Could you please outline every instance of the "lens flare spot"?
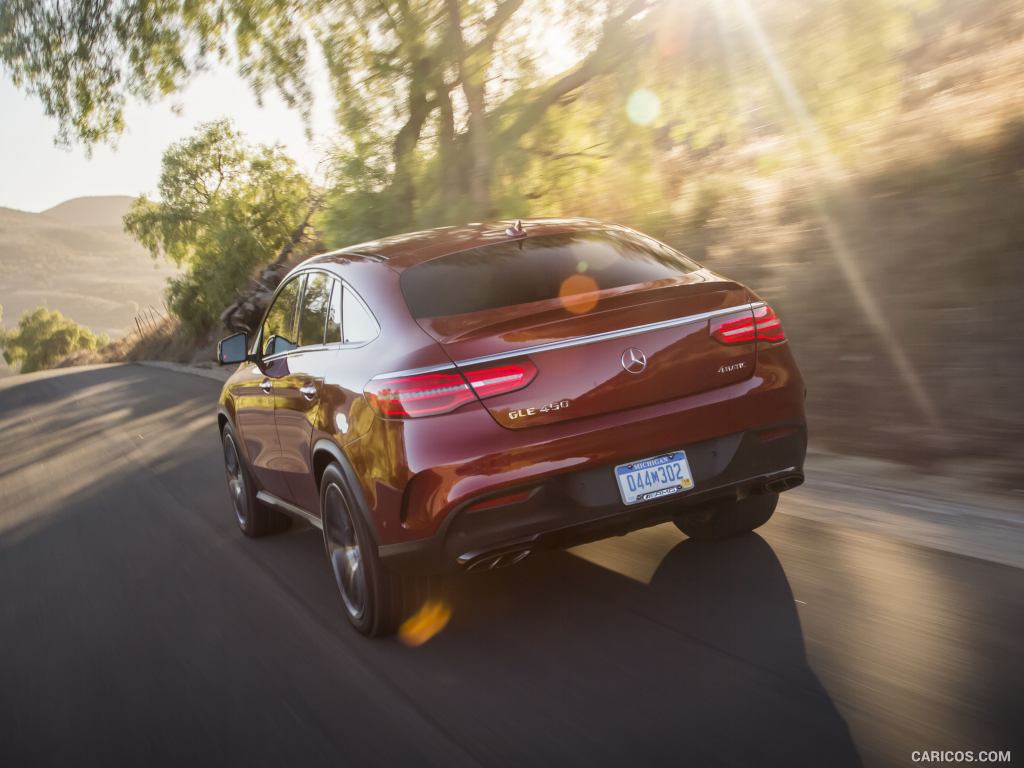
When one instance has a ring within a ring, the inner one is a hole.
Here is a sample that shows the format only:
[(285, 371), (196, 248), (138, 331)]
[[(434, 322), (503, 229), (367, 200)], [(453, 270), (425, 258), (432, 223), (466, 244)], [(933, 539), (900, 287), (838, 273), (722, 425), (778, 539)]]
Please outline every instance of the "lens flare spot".
[(442, 631), (449, 622), (451, 615), (451, 607), (443, 601), (427, 601), (417, 612), (402, 623), (398, 632), (398, 638), (405, 645), (411, 647), (421, 646)]
[(589, 268), (589, 264), (584, 260), (580, 260), (577, 264), (576, 269), (578, 273), (585, 273)]
[(567, 310), (575, 314), (584, 314), (591, 311), (597, 306), (599, 286), (593, 278), (583, 274), (574, 274), (566, 278), (560, 286), (559, 295), (562, 305)]
[(679, 30), (666, 27), (656, 31), (655, 42), (655, 47), (658, 54), (664, 58), (672, 58), (678, 56), (682, 49), (682, 35)]
[(635, 124), (643, 126), (651, 125), (658, 117), (660, 113), (660, 99), (653, 91), (646, 89), (639, 89), (630, 94), (627, 101), (626, 108), (628, 118)]

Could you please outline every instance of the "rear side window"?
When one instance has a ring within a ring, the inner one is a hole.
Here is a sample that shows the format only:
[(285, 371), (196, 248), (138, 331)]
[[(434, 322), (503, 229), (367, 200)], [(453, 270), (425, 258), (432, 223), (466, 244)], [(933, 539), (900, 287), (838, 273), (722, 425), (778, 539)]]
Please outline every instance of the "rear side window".
[(678, 277), (696, 270), (699, 266), (666, 245), (640, 235), (617, 230), (592, 230), (507, 241), (439, 257), (405, 270), (400, 279), (402, 292), (412, 315), (418, 319), (476, 312)]
[(379, 328), (375, 319), (362, 302), (346, 284), (343, 291), (342, 316), (342, 327), (343, 339), (345, 343), (360, 343), (367, 342), (375, 338), (379, 332)]
[(263, 356), (268, 356), (297, 348), (296, 317), (300, 294), (304, 276), (297, 276), (289, 281), (279, 292), (267, 314), (262, 329)]
[(342, 290), (341, 283), (337, 280), (331, 280), (332, 286), (330, 302), (327, 319), (325, 343), (340, 343), (342, 340), (341, 325), (342, 319)]
[(300, 312), (298, 342), (299, 346), (319, 345), (324, 342), (325, 325), (327, 320), (332, 280), (325, 274), (318, 271), (308, 274)]

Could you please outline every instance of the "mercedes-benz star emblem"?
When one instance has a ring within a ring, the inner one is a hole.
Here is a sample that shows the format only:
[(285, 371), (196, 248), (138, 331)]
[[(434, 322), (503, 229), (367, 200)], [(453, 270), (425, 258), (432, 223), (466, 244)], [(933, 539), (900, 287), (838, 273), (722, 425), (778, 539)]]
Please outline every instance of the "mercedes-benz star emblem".
[(628, 348), (622, 355), (621, 360), (621, 364), (624, 370), (630, 373), (637, 374), (641, 373), (646, 368), (647, 362), (645, 354), (639, 349), (635, 348)]

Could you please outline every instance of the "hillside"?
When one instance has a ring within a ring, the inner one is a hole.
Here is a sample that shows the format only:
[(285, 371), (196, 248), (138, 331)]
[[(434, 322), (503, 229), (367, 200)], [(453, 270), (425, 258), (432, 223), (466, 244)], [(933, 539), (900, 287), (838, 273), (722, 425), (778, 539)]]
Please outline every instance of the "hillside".
[(129, 196), (90, 196), (70, 199), (41, 212), (41, 214), (70, 226), (108, 227), (121, 228), (121, 221), (133, 199)]
[(135, 313), (149, 305), (162, 308), (162, 298), (167, 277), (173, 274), (173, 269), (164, 262), (154, 262), (147, 252), (121, 230), (120, 220), (132, 199), (126, 196), (71, 199), (43, 213), (33, 213), (0, 207), (0, 304), (3, 308), (3, 322), (7, 328), (14, 326), (22, 313), (41, 305), (57, 310), (97, 332), (116, 337), (124, 334), (133, 326)]

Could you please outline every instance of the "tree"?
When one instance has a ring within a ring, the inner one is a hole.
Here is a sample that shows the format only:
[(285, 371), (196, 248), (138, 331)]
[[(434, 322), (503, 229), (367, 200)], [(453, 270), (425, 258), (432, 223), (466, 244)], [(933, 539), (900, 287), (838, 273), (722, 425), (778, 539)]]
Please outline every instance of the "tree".
[[(378, 234), (380, 216), (385, 215), (392, 231), (443, 218), (452, 221), (491, 218), (497, 213), (492, 192), (501, 184), (495, 172), (505, 158), (518, 151), (525, 136), (538, 127), (552, 108), (570, 99), (590, 82), (611, 72), (651, 40), (663, 3), (658, 0), (609, 0), (599, 3), (571, 2), (560, 4), (514, 0), (486, 3), (467, 0), (407, 0), (373, 3), (351, 0), (338, 4), (346, 10), (321, 27), (319, 35), (336, 91), (343, 142), (337, 157), (340, 182), (327, 220), (328, 230), (353, 237)], [(574, 32), (581, 54), (578, 61), (554, 76), (543, 77), (537, 61), (539, 55), (526, 29), (539, 32), (545, 24), (558, 24)]]
[[(149, 2), (145, 0), (10, 0), (0, 7), (0, 63), (61, 122), (61, 139), (93, 143), (116, 135), (123, 127), (123, 107), (127, 98), (151, 99), (176, 91), (209, 61), (235, 59), (258, 95), (271, 86), (302, 111), (308, 109), (308, 39), (320, 48), (334, 87), (339, 128), (333, 182), (324, 223), (330, 240), (346, 242), (421, 226), (580, 207), (593, 171), (607, 171), (605, 191), (640, 208), (658, 202), (665, 216), (679, 190), (678, 160), (715, 151), (750, 133), (804, 133), (811, 117), (828, 139), (859, 133), (850, 126), (871, 100), (893, 98), (893, 50), (920, 0), (897, 4), (874, 0), (814, 0), (795, 7), (789, 0), (249, 0)], [(562, 71), (551, 73), (536, 42), (549, 27), (563, 29), (576, 57)], [(639, 124), (626, 120), (626, 102), (641, 87), (659, 96), (662, 111)], [(641, 192), (640, 198), (623, 191), (622, 183)]]
[[(343, 151), (339, 153), (340, 188), (334, 198), (341, 222), (360, 226), (366, 219), (399, 229), (414, 223), (419, 188), (437, 189), (441, 204), (472, 218), (494, 215), (492, 170), (502, 154), (514, 148), (550, 108), (629, 57), (649, 39), (656, 24), (650, 16), (665, 0), (574, 0), (556, 5), (547, 0), (483, 2), (479, 0), (216, 0), (206, 3), (135, 0), (10, 0), (0, 8), (0, 58), (18, 85), (39, 96), (47, 113), (59, 119), (61, 141), (82, 140), (87, 146), (116, 136), (124, 127), (123, 111), (127, 98), (154, 99), (176, 91), (212, 60), (238, 59), (241, 73), (259, 94), (268, 86), (276, 87), (289, 103), (308, 110), (306, 31), (318, 39), (337, 91)], [(572, 26), (586, 55), (556, 77), (540, 76), (530, 40), (520, 30), (547, 23)], [(426, 139), (435, 145), (437, 161), (424, 178), (419, 146)]]
[(64, 316), (58, 311), (51, 312), (44, 307), (40, 307), (31, 312), (26, 312), (20, 319), (16, 330), (0, 332), (0, 348), (7, 363), (25, 373), (49, 368), (75, 351), (95, 349), (108, 343), (107, 337), (94, 335), (89, 329)]
[(157, 202), (143, 196), (135, 200), (124, 220), (125, 229), (149, 250), (154, 258), (164, 257), (186, 269), (183, 274), (170, 280), (167, 305), (193, 335), (203, 333), (212, 328), (222, 310), (235, 299), (238, 288), (245, 285), (255, 268), (270, 261), (304, 220), (310, 205), (311, 188), (308, 180), (278, 147), (248, 146), (227, 120), (202, 125), (194, 136), (170, 146), (163, 156)]
[(316, 0), (225, 0), (152, 2), (148, 0), (5, 0), (0, 6), (0, 61), (10, 72), (16, 85), (38, 96), (47, 114), (59, 120), (59, 142), (81, 141), (88, 146), (120, 134), (124, 128), (124, 108), (129, 98), (150, 101), (179, 91), (194, 74), (213, 62), (236, 58), (241, 72), (259, 96), (269, 85), (277, 89), (288, 104), (306, 112), (311, 98), (303, 73), (307, 50), (304, 23), (325, 4)]

